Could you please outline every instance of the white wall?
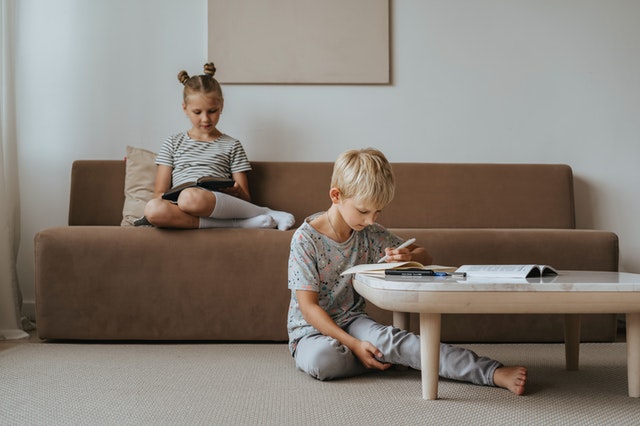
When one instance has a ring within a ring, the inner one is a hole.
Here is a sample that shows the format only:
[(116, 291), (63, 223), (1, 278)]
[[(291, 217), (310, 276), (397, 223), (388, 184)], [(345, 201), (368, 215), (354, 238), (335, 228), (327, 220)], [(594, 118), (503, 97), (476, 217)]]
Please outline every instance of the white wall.
[[(620, 236), (620, 270), (640, 272), (640, 229), (635, 222), (639, 218), (640, 150), (640, 25), (640, 2), (629, 0), (493, 0), (473, 1), (451, 0), (392, 0), (392, 86), (225, 85), (225, 106), (220, 129), (242, 140), (251, 160), (331, 161), (346, 148), (372, 146), (382, 149), (392, 161), (457, 162), (515, 162), (568, 163), (575, 172), (578, 227), (615, 231)], [(27, 304), (33, 301), (33, 236), (43, 228), (67, 224), (70, 165), (74, 159), (122, 159), (127, 144), (157, 150), (167, 135), (188, 128), (180, 107), (181, 89), (175, 76), (182, 67), (195, 74), (206, 60), (206, 0), (95, 0), (23, 0), (19, 1), (18, 112), (22, 221), (22, 241), (18, 267), (22, 291)]]

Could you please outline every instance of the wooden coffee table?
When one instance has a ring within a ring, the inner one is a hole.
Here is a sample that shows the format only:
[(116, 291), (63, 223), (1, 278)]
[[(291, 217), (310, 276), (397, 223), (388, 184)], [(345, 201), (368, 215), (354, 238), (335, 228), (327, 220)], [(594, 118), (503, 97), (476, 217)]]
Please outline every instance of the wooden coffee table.
[(424, 399), (437, 399), (438, 382), (439, 348), (442, 314), (471, 313), (481, 314), (486, 313), (538, 314), (559, 313), (565, 314), (565, 339), (566, 369), (577, 370), (579, 362), (580, 314), (597, 313), (607, 314), (626, 313), (627, 366), (628, 370), (628, 391), (630, 397), (640, 397), (640, 274), (592, 271), (560, 271), (559, 276), (523, 279), (485, 278), (427, 277), (420, 280), (393, 279), (357, 273), (353, 281), (355, 289), (370, 302), (384, 309), (394, 311), (394, 325), (405, 330), (408, 326), (408, 313), (419, 313), (420, 323), (422, 394)]

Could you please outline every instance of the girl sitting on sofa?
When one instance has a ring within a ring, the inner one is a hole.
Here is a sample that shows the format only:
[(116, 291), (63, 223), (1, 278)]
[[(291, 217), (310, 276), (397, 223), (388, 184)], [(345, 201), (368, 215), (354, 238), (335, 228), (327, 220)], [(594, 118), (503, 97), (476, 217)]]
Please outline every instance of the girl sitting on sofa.
[[(167, 137), (155, 161), (158, 166), (153, 199), (146, 204), (143, 217), (134, 222), (135, 226), (148, 225), (176, 228), (277, 228), (283, 230), (291, 228), (296, 219), (289, 213), (251, 204), (246, 172), (252, 168), (240, 142), (216, 129), (224, 104), (221, 87), (214, 77), (216, 69), (213, 63), (206, 63), (203, 75), (190, 76), (183, 70), (178, 75), (178, 79), (184, 86), (182, 108), (192, 124), (191, 130)], [(212, 191), (195, 186), (182, 190), (175, 201), (164, 200), (161, 196), (168, 190), (184, 183), (197, 181), (201, 177), (233, 178), (233, 186)]]

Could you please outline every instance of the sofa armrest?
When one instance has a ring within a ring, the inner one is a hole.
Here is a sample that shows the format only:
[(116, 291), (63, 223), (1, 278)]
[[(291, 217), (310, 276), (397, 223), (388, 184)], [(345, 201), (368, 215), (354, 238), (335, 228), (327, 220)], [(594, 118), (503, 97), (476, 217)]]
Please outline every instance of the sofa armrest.
[(282, 341), (287, 339), (286, 320), (290, 295), (287, 285), (287, 264), (292, 231), (259, 229), (165, 230), (153, 228), (86, 226), (48, 228), (35, 236), (35, 270), (36, 318), (39, 336), (45, 339), (203, 340), (267, 340)]

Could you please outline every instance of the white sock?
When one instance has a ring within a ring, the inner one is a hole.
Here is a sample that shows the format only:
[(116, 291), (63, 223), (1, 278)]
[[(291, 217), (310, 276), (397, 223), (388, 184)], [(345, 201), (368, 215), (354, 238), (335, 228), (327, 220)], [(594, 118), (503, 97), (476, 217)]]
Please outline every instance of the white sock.
[(294, 225), (295, 221), (295, 217), (291, 214), (287, 212), (268, 209), (268, 214), (274, 219), (277, 224), (277, 228), (280, 230), (286, 230), (290, 228)]
[(216, 205), (210, 217), (216, 219), (244, 219), (251, 218), (262, 215), (270, 215), (276, 221), (278, 230), (285, 230), (291, 228), (295, 222), (295, 218), (292, 214), (282, 211), (278, 211), (263, 207), (258, 206), (241, 199), (222, 193), (216, 193)]
[(211, 218), (222, 219), (243, 219), (257, 216), (267, 214), (269, 209), (255, 205), (242, 199), (223, 193), (215, 192), (216, 204), (214, 209), (210, 216)]
[(245, 219), (219, 219), (203, 217), (199, 218), (199, 229), (208, 228), (274, 228), (278, 225), (270, 215), (259, 215), (254, 217)]

